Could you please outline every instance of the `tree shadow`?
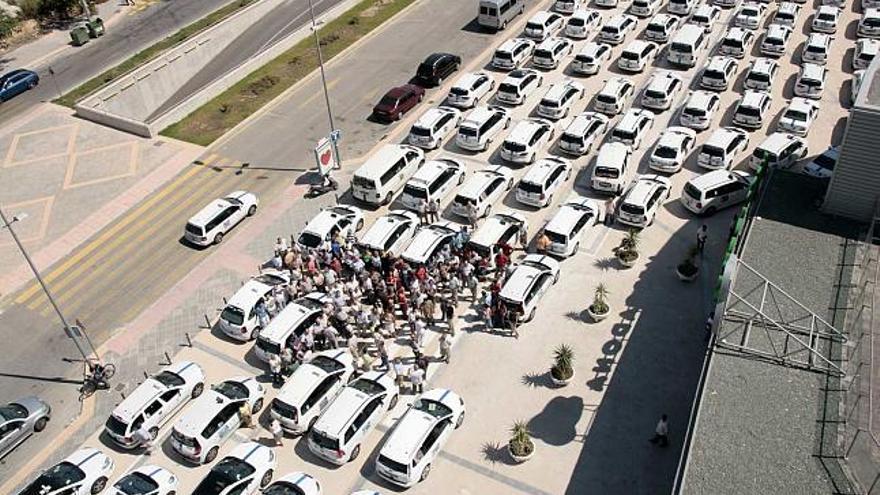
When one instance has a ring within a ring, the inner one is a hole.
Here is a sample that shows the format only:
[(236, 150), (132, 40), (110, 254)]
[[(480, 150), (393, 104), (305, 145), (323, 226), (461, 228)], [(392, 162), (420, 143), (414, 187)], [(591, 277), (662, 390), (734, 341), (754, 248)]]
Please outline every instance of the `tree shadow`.
[(584, 403), (582, 398), (578, 396), (565, 397), (559, 396), (552, 399), (539, 414), (532, 418), (528, 423), (529, 430), (533, 437), (553, 446), (563, 446), (575, 440), (578, 436), (576, 426), (584, 410)]
[(549, 371), (541, 373), (526, 373), (521, 378), (521, 383), (527, 386), (537, 388), (537, 387), (556, 388), (551, 379)]
[(481, 450), (483, 457), (483, 459), (493, 464), (500, 463), (509, 465), (513, 465), (514, 463), (508, 454), (506, 445), (498, 442), (487, 442), (482, 445)]

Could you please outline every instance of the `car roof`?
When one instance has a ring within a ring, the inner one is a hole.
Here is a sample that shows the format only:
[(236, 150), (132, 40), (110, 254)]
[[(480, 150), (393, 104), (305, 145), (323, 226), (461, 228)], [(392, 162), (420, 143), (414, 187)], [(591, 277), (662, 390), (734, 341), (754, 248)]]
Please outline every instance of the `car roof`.
[(800, 77), (804, 78), (820, 80), (825, 78), (826, 71), (825, 67), (817, 64), (809, 63), (805, 63), (801, 65), (801, 73)]
[(717, 186), (717, 185), (737, 180), (737, 173), (727, 170), (721, 169), (719, 170), (714, 170), (692, 178), (688, 182), (699, 189), (704, 189)]
[[(329, 407), (319, 418), (314, 427), (321, 432), (334, 436), (341, 436), (345, 428), (364, 404), (373, 397), (349, 385), (345, 386)], [(374, 372), (367, 372), (360, 376), (357, 380), (368, 380), (383, 383), (382, 377), (388, 376), (386, 371), (382, 373)]]
[(548, 157), (539, 160), (529, 167), (527, 171), (521, 180), (523, 182), (538, 183), (542, 184), (548, 175), (559, 167), (564, 166), (568, 163), (566, 160), (553, 157)]
[[(818, 9), (817, 13), (825, 13), (840, 14), (840, 8), (834, 5), (821, 5)], [(870, 10), (876, 10), (880, 15), (880, 9), (866, 9), (865, 14)]]
[(676, 21), (677, 17), (667, 13), (658, 13), (649, 21), (649, 25), (652, 24), (657, 24), (665, 26), (672, 21)]
[(775, 70), (779, 68), (778, 62), (772, 59), (764, 57), (754, 58), (750, 71), (765, 73), (769, 73), (773, 70)]
[(283, 343), (293, 330), (304, 320), (311, 315), (321, 311), (321, 307), (309, 307), (298, 303), (298, 299), (287, 304), (270, 322), (260, 333), (259, 338), (276, 343)]
[(646, 47), (650, 46), (654, 46), (656, 50), (656, 44), (651, 42), (639, 39), (637, 39), (632, 41), (625, 47), (623, 51), (627, 51), (636, 53), (640, 54), (644, 51)]
[(422, 63), (425, 64), (434, 65), (439, 61), (445, 58), (455, 56), (448, 53), (442, 52), (438, 52), (427, 56)]
[(548, 270), (529, 265), (519, 264), (514, 268), (513, 272), (509, 275), (500, 292), (500, 297), (507, 300), (519, 302), (523, 300), (526, 294), (538, 276)]
[(595, 166), (600, 167), (621, 168), (624, 161), (630, 151), (630, 147), (623, 143), (615, 141), (606, 143), (601, 146), (598, 153)]
[(765, 92), (761, 91), (750, 90), (746, 90), (740, 102), (740, 106), (746, 106), (759, 107), (763, 101), (771, 97)]
[(544, 229), (549, 231), (568, 235), (577, 221), (584, 213), (584, 209), (588, 209), (592, 211), (592, 215), (596, 217), (598, 210), (595, 201), (587, 198), (583, 198), (573, 201), (568, 201), (560, 205), (559, 209), (545, 226)]
[(683, 140), (687, 137), (695, 138), (696, 133), (692, 130), (684, 127), (676, 126), (672, 126), (665, 129), (658, 140), (658, 145), (663, 145), (673, 147), (678, 147)]
[(495, 51), (510, 51), (514, 50), (518, 46), (524, 44), (530, 44), (535, 42), (524, 38), (518, 37), (514, 37), (503, 42)]
[(720, 148), (725, 148), (735, 137), (744, 134), (739, 129), (732, 127), (721, 127), (715, 129), (704, 144)]
[(766, 37), (777, 37), (781, 38), (787, 33), (789, 36), (793, 30), (789, 26), (778, 24), (771, 24), (767, 29), (766, 33)]
[[(130, 393), (112, 412), (113, 415), (127, 423), (133, 420), (135, 416), (142, 412), (143, 408), (155, 398), (168, 390), (166, 386), (151, 376), (147, 378)], [(161, 371), (168, 371), (178, 375), (185, 380), (186, 374), (186, 370), (192, 367), (198, 368), (198, 365), (192, 362), (186, 361), (181, 363), (172, 365), (162, 369)]]
[(713, 13), (721, 11), (717, 6), (716, 6), (705, 3), (701, 3), (694, 11), (694, 15), (698, 14), (702, 14), (707, 16)]
[(613, 16), (608, 19), (603, 27), (606, 26), (614, 27), (618, 27), (633, 17), (626, 14), (620, 13)]
[(65, 461), (76, 466), (81, 468), (85, 465), (107, 457), (101, 450), (91, 447), (85, 447), (77, 450), (65, 458)]
[(214, 200), (205, 206), (189, 219), (189, 223), (199, 226), (203, 226), (207, 224), (223, 210), (232, 204), (223, 198), (219, 198)]
[(609, 95), (614, 96), (618, 96), (623, 86), (626, 85), (631, 84), (629, 80), (625, 78), (619, 77), (615, 77), (607, 80), (600, 91), (599, 94)]
[(559, 44), (567, 41), (566, 39), (559, 37), (555, 36), (551, 36), (541, 42), (536, 48), (537, 49), (550, 50)]
[(433, 159), (428, 161), (421, 166), (409, 180), (408, 183), (423, 185), (429, 184), (445, 171), (450, 168), (463, 168), (456, 160), (445, 158), (447, 159)]
[(820, 46), (825, 47), (831, 42), (832, 38), (829, 34), (825, 33), (814, 32), (809, 35), (806, 41), (807, 45)]
[(457, 88), (470, 89), (475, 82), (480, 78), (485, 77), (489, 77), (488, 75), (482, 72), (470, 72), (462, 74), (456, 82), (453, 87)]
[(540, 128), (544, 127), (544, 123), (535, 119), (525, 119), (518, 122), (505, 140), (507, 141), (523, 143), (524, 142), (528, 142), (531, 138)]
[(669, 179), (655, 174), (647, 174), (637, 178), (633, 185), (624, 196), (622, 203), (641, 205), (645, 205), (653, 192), (659, 187), (669, 187), (670, 183)]
[[(426, 262), (425, 257), (441, 239), (454, 234), (457, 230), (451, 222), (442, 221), (422, 227), (416, 233), (401, 255), (402, 259), (415, 262)], [(447, 233), (447, 229), (453, 231)]]
[(619, 129), (630, 130), (635, 129), (640, 121), (646, 118), (650, 119), (654, 115), (648, 111), (637, 108), (629, 108), (615, 127)]
[(452, 114), (456, 113), (452, 109), (445, 107), (435, 107), (429, 109), (421, 115), (414, 125), (415, 126), (429, 128), (433, 126), (440, 118), (448, 114)]
[(788, 109), (800, 110), (805, 112), (809, 112), (812, 108), (816, 108), (819, 106), (818, 103), (813, 100), (807, 98), (801, 97), (793, 97), (788, 105)]
[(742, 40), (752, 32), (750, 31), (738, 26), (731, 27), (725, 34), (723, 38), (731, 39)]
[(605, 51), (610, 49), (608, 45), (603, 43), (599, 43), (594, 41), (589, 41), (583, 45), (581, 49), (578, 54), (583, 55), (595, 56), (600, 50)]
[(528, 75), (533, 74), (538, 74), (537, 70), (531, 69), (523, 68), (513, 69), (510, 73), (509, 72), (503, 81), (505, 83), (516, 84)]
[(870, 54), (877, 54), (878, 50), (880, 50), (880, 40), (869, 38), (859, 38), (856, 42), (857, 51), (861, 53)]
[[(323, 369), (308, 362), (299, 366), (289, 377), (279, 392), (276, 398), (287, 404), (296, 405), (301, 405), (314, 388), (328, 373)], [(347, 350), (339, 349), (333, 349), (333, 350), (320, 352), (313, 355), (312, 360), (318, 356), (325, 356), (343, 363), (351, 363), (351, 357)], [(343, 360), (346, 354), (348, 354), (348, 360)]]
[(794, 13), (800, 10), (800, 6), (798, 4), (791, 2), (783, 2), (779, 4), (777, 14), (783, 12), (790, 13)]
[(437, 423), (438, 419), (426, 412), (410, 407), (398, 421), (391, 432), (381, 450), (381, 455), (406, 465), (410, 465), (414, 454), (422, 444), (424, 439)]
[(408, 145), (398, 144), (386, 144), (369, 157), (368, 160), (355, 171), (356, 176), (368, 179), (376, 179), (388, 170), (388, 164), (395, 161), (401, 156), (409, 151), (416, 151), (421, 154), (423, 154), (420, 149)]
[(790, 143), (796, 141), (802, 141), (796, 137), (788, 133), (780, 132), (774, 132), (765, 138), (758, 146), (759, 149), (771, 151), (776, 151), (782, 149)]
[(575, 135), (582, 135), (594, 121), (599, 120), (607, 123), (608, 119), (603, 115), (596, 112), (587, 111), (577, 115), (568, 125), (563, 132)]
[(681, 81), (679, 77), (668, 71), (664, 70), (658, 70), (651, 78), (646, 89), (648, 90), (663, 91), (667, 90), (673, 83), (673, 81), (677, 80)]
[(259, 299), (272, 290), (272, 287), (256, 280), (251, 279), (246, 282), (228, 301), (227, 305), (236, 307), (246, 311), (253, 307)]
[(510, 175), (509, 172), (505, 175), (502, 170), (498, 170), (498, 167), (486, 167), (486, 168), (473, 172), (461, 187), (457, 194), (460, 196), (471, 198), (477, 197), (483, 190), (489, 182), (499, 176), (506, 177)]
[(393, 210), (378, 218), (363, 235), (360, 240), (360, 244), (375, 248), (380, 248), (383, 242), (390, 233), (399, 225), (405, 221), (404, 218), (408, 218), (412, 221), (416, 221), (417, 217), (410, 212), (403, 210)]
[(723, 71), (729, 66), (736, 62), (732, 57), (726, 56), (713, 56), (709, 58), (706, 68), (707, 69)]
[(579, 84), (569, 80), (563, 80), (553, 84), (548, 90), (542, 99), (560, 101), (570, 88), (577, 88)]
[(535, 13), (529, 20), (529, 22), (535, 22), (543, 24), (554, 14), (548, 11), (542, 10)]
[(322, 238), (329, 233), (333, 226), (337, 224), (340, 219), (345, 217), (329, 210), (321, 210), (318, 214), (313, 217), (306, 225), (303, 231), (315, 234)]
[(501, 236), (514, 222), (524, 224), (526, 220), (520, 213), (509, 211), (492, 214), (474, 231), (468, 242), (481, 246), (491, 246), (497, 243)]
[(573, 18), (586, 19), (592, 16), (599, 15), (598, 11), (591, 9), (579, 9), (575, 10), (569, 18)]
[(467, 118), (462, 121), (462, 125), (471, 124), (478, 127), (496, 113), (503, 110), (497, 107), (485, 106), (478, 106), (468, 114)]
[(696, 90), (691, 93), (686, 103), (685, 102), (685, 107), (708, 108), (710, 100), (717, 96), (717, 93), (701, 90)]

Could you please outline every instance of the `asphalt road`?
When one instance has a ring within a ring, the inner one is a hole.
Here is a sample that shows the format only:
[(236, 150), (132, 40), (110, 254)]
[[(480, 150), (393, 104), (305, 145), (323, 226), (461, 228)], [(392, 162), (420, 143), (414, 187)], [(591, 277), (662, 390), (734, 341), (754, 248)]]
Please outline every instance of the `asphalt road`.
[(105, 35), (83, 46), (72, 49), (51, 63), (54, 74), (55, 83), (48, 71), (49, 65), (44, 64), (39, 67), (24, 67), (36, 71), (43, 82), (36, 88), (0, 105), (0, 121), (8, 120), (29, 110), (37, 103), (51, 100), (59, 96), (58, 91), (65, 92), (171, 34), (227, 4), (230, 0), (165, 0), (134, 15), (128, 15), (108, 29)]

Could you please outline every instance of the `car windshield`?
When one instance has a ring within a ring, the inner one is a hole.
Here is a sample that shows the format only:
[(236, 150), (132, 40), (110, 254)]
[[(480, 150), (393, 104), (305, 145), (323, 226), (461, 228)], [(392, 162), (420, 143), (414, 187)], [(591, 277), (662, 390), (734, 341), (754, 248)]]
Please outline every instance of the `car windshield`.
[(28, 415), (27, 409), (18, 404), (12, 403), (7, 405), (0, 408), (0, 420), (4, 420), (19, 419), (24, 418)]
[(261, 336), (256, 339), (256, 347), (261, 350), (268, 355), (271, 354), (275, 354), (277, 355), (281, 353), (281, 346), (277, 343), (267, 340), (265, 337)]
[(634, 139), (636, 134), (634, 131), (621, 129), (616, 127), (612, 132), (612, 136), (618, 139), (625, 141), (630, 141)]
[(826, 12), (821, 12), (817, 14), (817, 19), (819, 20), (832, 22), (836, 20), (836, 18), (834, 14)]
[(163, 371), (152, 377), (157, 381), (161, 383), (167, 387), (178, 387), (184, 385), (185, 381), (178, 375), (169, 371)]
[(352, 180), (352, 184), (358, 187), (365, 189), (375, 189), (375, 182), (371, 179), (366, 178), (355, 175)]
[(467, 89), (458, 87), (454, 87), (450, 89), (450, 94), (456, 96), (466, 97), (469, 93)]
[(726, 38), (722, 41), (722, 45), (726, 47), (737, 49), (741, 49), (742, 47), (742, 41), (737, 39), (727, 38)]
[(747, 78), (755, 81), (764, 83), (765, 82), (769, 82), (771, 76), (767, 73), (761, 72), (750, 72)]
[(546, 99), (542, 99), (540, 103), (540, 105), (544, 107), (555, 108), (559, 106), (559, 104), (557, 101)]
[(198, 236), (202, 236), (203, 235), (203, 231), (202, 227), (190, 223), (187, 223), (184, 229), (188, 232)]
[(785, 117), (795, 120), (800, 121), (807, 121), (807, 115), (805, 112), (798, 110), (790, 109), (785, 112)]
[(633, 215), (644, 215), (644, 207), (640, 205), (637, 205), (629, 203), (624, 203), (620, 206), (620, 210), (625, 213)]
[(863, 21), (864, 25), (868, 26), (869, 27), (880, 27), (880, 18), (865, 18)]
[(671, 51), (679, 53), (683, 53), (687, 54), (692, 53), (692, 49), (691, 45), (682, 43), (672, 43), (670, 50)]
[(247, 387), (239, 382), (229, 381), (225, 381), (213, 386), (212, 389), (216, 392), (232, 400), (237, 400), (246, 399), (249, 395)]
[(683, 111), (684, 114), (695, 117), (704, 117), (706, 114), (706, 110), (702, 108), (694, 107), (686, 107)]
[(526, 151), (526, 145), (519, 143), (515, 142), (505, 141), (503, 144), (504, 149), (513, 152), (522, 152)]
[(615, 26), (606, 26), (608, 25), (601, 27), (601, 32), (607, 35), (614, 36), (618, 35), (619, 29)]
[(598, 166), (594, 170), (594, 176), (602, 178), (618, 178), (620, 174), (620, 170), (615, 168)]
[(516, 95), (519, 89), (516, 85), (508, 83), (503, 83), (499, 86), (498, 93), (504, 93)]
[(529, 182), (523, 181), (518, 184), (518, 189), (526, 193), (535, 194), (540, 194), (544, 191), (541, 185)]
[(814, 79), (802, 78), (799, 80), (799, 84), (810, 87), (815, 87), (820, 86), (821, 82)]
[(708, 155), (710, 157), (723, 157), (725, 153), (723, 149), (714, 145), (704, 144), (701, 149), (702, 154)]
[(459, 133), (461, 136), (468, 137), (477, 137), (478, 133), (477, 129), (476, 129), (469, 127), (460, 127), (459, 129)]
[(616, 104), (617, 100), (616, 96), (608, 94), (603, 94), (601, 93), (596, 96), (596, 100), (599, 102), (610, 104)]
[(423, 187), (418, 187), (413, 185), (407, 184), (403, 190), (403, 194), (414, 198), (421, 199), (427, 199), (428, 195), (427, 189)]
[(372, 396), (380, 393), (385, 391), (385, 388), (377, 382), (367, 379), (362, 378), (356, 380), (352, 382), (349, 386), (366, 394)]
[(703, 77), (707, 79), (720, 80), (725, 80), (725, 74), (721, 71), (713, 69), (704, 71)]
[(807, 52), (816, 53), (823, 53), (826, 51), (824, 46), (818, 45), (808, 45), (806, 46), (806, 50)]
[(866, 52), (863, 52), (859, 54), (858, 58), (864, 61), (870, 62), (874, 57), (874, 54)]
[(319, 368), (328, 373), (336, 372), (344, 368), (344, 364), (328, 356), (318, 355), (308, 363)]
[(676, 158), (678, 154), (677, 149), (669, 146), (657, 146), (654, 152), (654, 155), (660, 158), (672, 159)]
[(221, 319), (234, 326), (239, 326), (243, 324), (244, 320), (244, 312), (239, 308), (231, 305), (227, 305), (221, 314)]
[(536, 49), (534, 53), (534, 58), (539, 58), (552, 59), (553, 55), (551, 51), (544, 49)]
[(627, 60), (633, 61), (637, 61), (640, 59), (640, 55), (636, 53), (628, 51), (624, 51), (621, 55), (621, 58)]
[(665, 26), (657, 24), (649, 24), (647, 27), (647, 31), (659, 34), (664, 34), (666, 30)]
[(709, 18), (705, 16), (701, 15), (695, 15), (691, 18), (690, 22), (698, 25), (704, 25), (709, 23)]
[(535, 22), (528, 22), (526, 25), (526, 29), (529, 30), (539, 31), (543, 30), (543, 25), (539, 23)]
[(575, 56), (575, 60), (579, 62), (588, 64), (593, 62), (594, 61), (594, 57), (590, 55), (584, 54), (579, 54)]
[(772, 37), (768, 37), (765, 39), (765, 43), (771, 45), (781, 45), (783, 44), (783, 40), (782, 38)]
[(645, 97), (651, 98), (654, 99), (665, 99), (667, 94), (662, 91), (650, 89), (649, 89), (645, 91)]
[(582, 145), (584, 141), (580, 136), (565, 133), (560, 137), (560, 141), (566, 143), (576, 145)]
[(585, 23), (584, 19), (578, 18), (571, 18), (568, 23), (568, 25), (575, 27), (581, 27), (585, 25)]
[(273, 286), (281, 285), (287, 283), (287, 281), (285, 278), (273, 273), (265, 273), (254, 277), (253, 281), (254, 280), (263, 284)]
[(81, 481), (85, 479), (85, 473), (78, 467), (71, 463), (64, 461), (54, 466), (40, 475), (39, 477), (21, 492), (21, 495), (43, 495)]
[(439, 419), (452, 415), (452, 410), (447, 406), (437, 401), (426, 399), (418, 399), (413, 405), (413, 409), (427, 413)]
[(313, 248), (317, 248), (322, 242), (322, 238), (315, 234), (308, 232), (304, 232), (300, 234), (298, 239), (298, 243), (307, 247)]
[(747, 7), (742, 9), (741, 13), (743, 16), (750, 17), (756, 17), (759, 15), (758, 10), (750, 7)]
[(820, 167), (829, 170), (833, 170), (836, 164), (837, 160), (825, 154), (821, 154), (812, 161)]
[(262, 495), (305, 495), (305, 492), (300, 488), (292, 483), (285, 481), (277, 481), (262, 491)]
[(431, 130), (420, 126), (413, 126), (410, 131), (410, 134), (421, 137), (431, 137)]
[(139, 472), (133, 472), (120, 479), (114, 486), (115, 489), (127, 495), (151, 495), (159, 489), (158, 483), (148, 476)]
[(392, 107), (396, 106), (397, 102), (397, 98), (387, 95), (380, 100), (378, 104), (379, 106), (388, 107)]
[(218, 495), (232, 485), (251, 476), (255, 471), (254, 467), (238, 459), (230, 458), (225, 458), (216, 465), (193, 491), (193, 495)]
[(758, 108), (754, 107), (740, 105), (737, 111), (739, 114), (750, 117), (760, 117), (760, 111)]

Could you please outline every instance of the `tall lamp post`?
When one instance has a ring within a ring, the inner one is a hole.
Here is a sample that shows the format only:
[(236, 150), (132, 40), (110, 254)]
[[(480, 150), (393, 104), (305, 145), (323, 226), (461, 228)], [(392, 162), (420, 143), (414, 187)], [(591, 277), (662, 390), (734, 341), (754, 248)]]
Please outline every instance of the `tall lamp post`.
[[(68, 322), (35, 265), (25, 249), (18, 236), (12, 227), (13, 224), (24, 218), (24, 216), (14, 216), (10, 222), (0, 207), (0, 221), (2, 221), (2, 227), (8, 230), (18, 248), (22, 254), (53, 308), (55, 312), (63, 324), (65, 332), (73, 341), (85, 364), (89, 359), (89, 354), (83, 347), (77, 336), (78, 333), (85, 336), (85, 329), (78, 327), (72, 327)], [(90, 352), (100, 361), (93, 347)]]
[(318, 32), (317, 24), (314, 13), (312, 0), (308, 0), (309, 10), (311, 21), (311, 25), (315, 42), (323, 90), (330, 128), (330, 137), (335, 158), (336, 167), (341, 168), (342, 163), (337, 144), (339, 137), (339, 132), (336, 128), (334, 123), (327, 85), (322, 52)]

